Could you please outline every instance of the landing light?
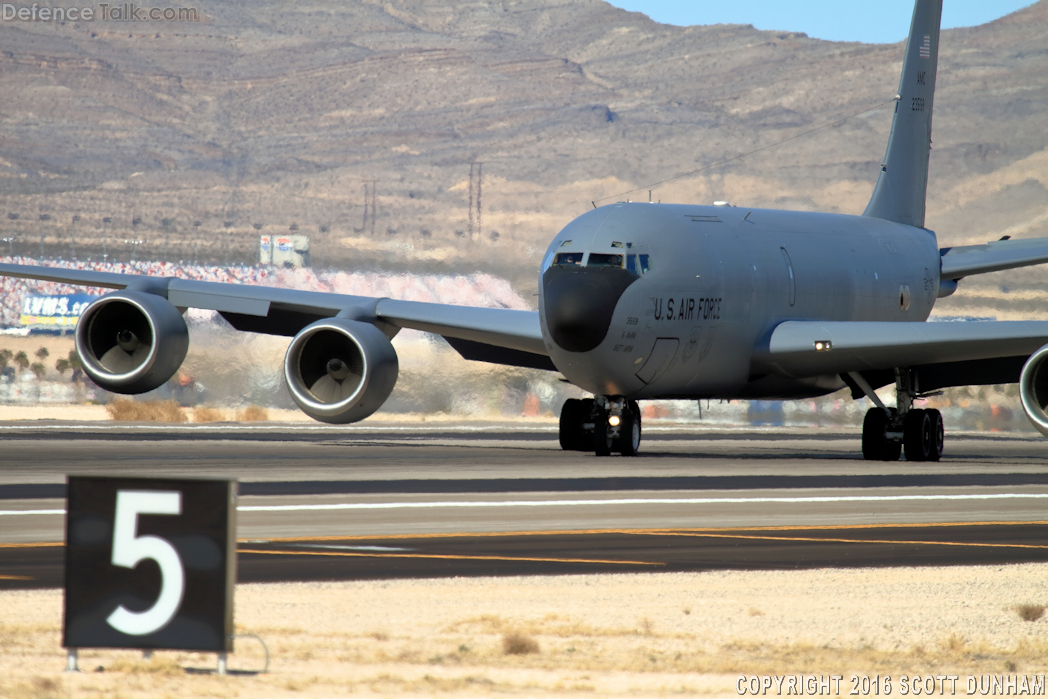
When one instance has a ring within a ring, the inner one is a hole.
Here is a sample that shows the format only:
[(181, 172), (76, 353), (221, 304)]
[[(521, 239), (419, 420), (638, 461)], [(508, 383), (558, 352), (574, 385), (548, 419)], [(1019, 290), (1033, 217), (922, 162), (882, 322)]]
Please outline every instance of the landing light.
[(824, 340), (820, 341), (814, 341), (814, 347), (816, 351), (828, 351), (832, 349), (832, 342), (828, 340)]
[(620, 416), (611, 415), (608, 420), (609, 425), (613, 427), (620, 425)]

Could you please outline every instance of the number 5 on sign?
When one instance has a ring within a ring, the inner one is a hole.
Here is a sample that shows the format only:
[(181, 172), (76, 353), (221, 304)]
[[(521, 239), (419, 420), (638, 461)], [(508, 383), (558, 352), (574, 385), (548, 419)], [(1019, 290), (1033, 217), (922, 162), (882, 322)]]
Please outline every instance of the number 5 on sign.
[(153, 633), (163, 628), (175, 617), (181, 604), (185, 589), (185, 577), (182, 563), (176, 550), (170, 542), (157, 536), (138, 536), (138, 515), (180, 515), (182, 511), (182, 493), (175, 491), (149, 491), (119, 490), (116, 495), (112, 557), (112, 565), (132, 569), (144, 560), (152, 559), (159, 565), (162, 580), (160, 592), (153, 607), (141, 612), (134, 612), (121, 605), (107, 618), (107, 623), (118, 631), (129, 635), (140, 636)]

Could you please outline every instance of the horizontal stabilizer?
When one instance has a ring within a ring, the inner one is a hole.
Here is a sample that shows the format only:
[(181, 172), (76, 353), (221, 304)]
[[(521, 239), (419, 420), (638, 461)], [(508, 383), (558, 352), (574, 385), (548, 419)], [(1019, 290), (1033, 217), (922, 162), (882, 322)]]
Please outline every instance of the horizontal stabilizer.
[(1039, 264), (1048, 262), (1048, 238), (1035, 238), (1029, 239), (995, 241), (979, 245), (944, 248), (940, 250), (942, 262), (941, 280), (953, 280), (976, 274), (986, 273)]

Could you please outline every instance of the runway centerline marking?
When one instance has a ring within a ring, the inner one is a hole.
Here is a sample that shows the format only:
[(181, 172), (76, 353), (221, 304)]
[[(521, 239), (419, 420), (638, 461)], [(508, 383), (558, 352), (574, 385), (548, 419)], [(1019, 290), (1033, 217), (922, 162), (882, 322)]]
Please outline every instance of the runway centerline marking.
[[(606, 499), (474, 501), (452, 501), (352, 503), (238, 506), (238, 512), (271, 512), (361, 510), (451, 508), (542, 507), (632, 505), (759, 504), (799, 504), (855, 502), (955, 501), (1001, 500), (1006, 499), (1048, 499), (1048, 493), (974, 493), (966, 494), (910, 495), (883, 495), (770, 497), (728, 498), (628, 498)], [(39, 515), (65, 515), (65, 509), (50, 509), (46, 510), (0, 510), (0, 516)]]
[(981, 494), (901, 495), (883, 496), (864, 495), (848, 496), (755, 497), (751, 498), (640, 498), (560, 500), (456, 501), (357, 503), (240, 506), (237, 511), (246, 512), (363, 510), (490, 507), (541, 507), (631, 505), (661, 504), (670, 505), (695, 504), (730, 504), (771, 503), (794, 504), (849, 502), (953, 501), (1015, 499), (1048, 499), (1048, 493), (985, 493)]
[(457, 560), (478, 560), (487, 561), (576, 563), (645, 566), (665, 566), (664, 562), (566, 558), (490, 556), (478, 555), (424, 554), (390, 553), (369, 553), (326, 551), (297, 551), (238, 549), (238, 554), (247, 553), (274, 555), (299, 555), (322, 556), (358, 557), (381, 558), (415, 558)]

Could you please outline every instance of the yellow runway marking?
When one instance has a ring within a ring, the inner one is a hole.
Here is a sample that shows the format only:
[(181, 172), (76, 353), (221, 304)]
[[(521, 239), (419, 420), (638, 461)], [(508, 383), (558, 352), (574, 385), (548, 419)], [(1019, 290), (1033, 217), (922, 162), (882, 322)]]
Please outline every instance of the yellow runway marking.
[[(728, 532), (824, 531), (829, 530), (845, 531), (859, 530), (914, 528), (931, 528), (1048, 525), (1047, 521), (995, 521), (928, 523), (892, 523), (841, 525), (795, 525), (773, 526), (640, 529), (636, 528), (565, 530), (539, 530), (496, 532), (457, 532), (418, 534), (360, 535), (340, 535), (268, 538), (264, 541), (275, 543), (296, 542), (393, 540), (410, 539), (480, 538), (582, 535), (619, 534), (670, 536), (677, 535), (721, 534), (726, 536)], [(65, 542), (39, 542), (35, 543), (0, 543), (0, 548), (62, 547)], [(260, 542), (260, 537), (238, 539), (239, 543)], [(821, 541), (834, 541), (847, 542), (852, 540), (815, 539)], [(890, 543), (915, 543), (913, 542), (891, 541)], [(859, 542), (871, 542), (874, 540), (855, 540)], [(984, 546), (996, 546), (999, 544), (980, 544)]]
[(740, 535), (709, 533), (689, 533), (683, 534), (665, 533), (654, 535), (667, 536), (683, 536), (707, 538), (748, 539), (752, 540), (821, 542), (842, 543), (866, 543), (912, 545), (933, 545), (975, 547), (1008, 548), (1048, 549), (1048, 545), (960, 542), (860, 539), (829, 538), (817, 537), (785, 537), (750, 535)]
[(646, 566), (662, 566), (666, 563), (658, 562), (563, 558), (518, 557), (465, 555), (415, 554), (336, 552), (304, 551), (252, 550), (239, 549), (237, 553), (245, 553), (281, 555), (329, 556), (383, 558), (415, 558), (461, 560), (481, 560), (571, 563), (608, 564)]
[[(1048, 521), (986, 521), (980, 522), (835, 525), (798, 525), (776, 526), (637, 529), (633, 528), (613, 529), (564, 530), (539, 530), (500, 532), (471, 532), (375, 535), (338, 535), (307, 537), (286, 537), (266, 539), (273, 542), (390, 540), (405, 539), (473, 538), (525, 536), (589, 535), (612, 534), (659, 535), (760, 531), (808, 531), (831, 530), (855, 530), (934, 527), (1048, 525)], [(241, 541), (258, 541), (257, 537)]]
[(29, 576), (9, 575), (0, 575), (0, 580), (28, 581), (35, 579)]

